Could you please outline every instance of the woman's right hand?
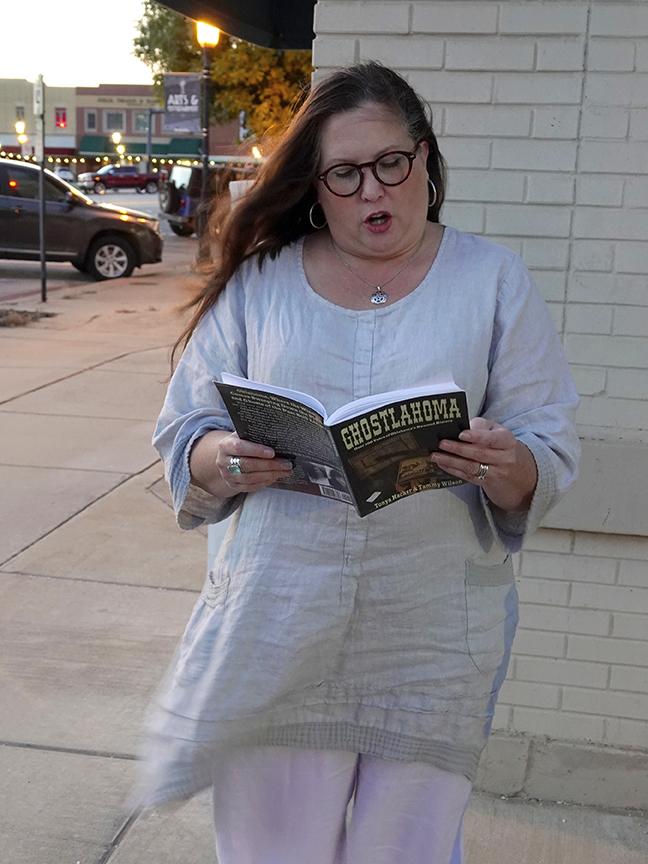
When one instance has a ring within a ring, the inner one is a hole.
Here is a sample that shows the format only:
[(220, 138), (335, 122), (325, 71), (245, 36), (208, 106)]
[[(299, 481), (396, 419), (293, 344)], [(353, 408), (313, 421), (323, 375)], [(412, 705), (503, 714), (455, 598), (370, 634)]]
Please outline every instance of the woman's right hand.
[[(190, 458), (190, 471), (194, 484), (215, 496), (221, 498), (233, 497), (238, 494), (253, 492), (268, 487), (280, 479), (287, 477), (293, 469), (293, 464), (289, 461), (275, 457), (274, 451), (268, 447), (240, 439), (236, 433), (213, 429), (200, 438), (192, 448)], [(239, 457), (241, 473), (231, 473), (228, 469), (231, 457)]]

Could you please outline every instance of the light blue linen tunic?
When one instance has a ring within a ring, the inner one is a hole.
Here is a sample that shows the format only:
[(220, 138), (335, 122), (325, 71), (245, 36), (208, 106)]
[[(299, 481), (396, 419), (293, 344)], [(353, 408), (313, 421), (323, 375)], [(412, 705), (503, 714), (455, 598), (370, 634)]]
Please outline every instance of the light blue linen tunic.
[[(275, 261), (246, 261), (198, 327), (173, 376), (153, 440), (164, 460), (179, 524), (186, 529), (234, 514), (165, 682), (152, 706), (140, 790), (145, 806), (187, 797), (210, 783), (212, 763), (221, 748), (253, 744), (342, 749), (391, 759), (424, 761), (473, 779), (489, 731), (498, 690), (505, 675), (517, 619), (517, 597), (509, 555), (574, 480), (579, 448), (572, 421), (578, 399), (550, 315), (519, 257), (503, 247), (447, 227), (436, 259), (419, 287), (390, 306), (354, 311), (333, 304), (311, 290), (303, 268), (303, 240), (285, 248)], [(493, 508), (474, 484), (409, 496), (363, 519), (343, 503), (273, 488), (221, 502), (190, 484), (188, 458), (192, 444), (208, 430), (233, 428), (212, 381), (222, 370), (313, 394), (330, 411), (355, 398), (432, 381), (447, 371), (467, 393), (470, 416), (482, 415), (506, 426), (531, 449), (539, 471), (537, 489), (528, 515), (506, 514)]]

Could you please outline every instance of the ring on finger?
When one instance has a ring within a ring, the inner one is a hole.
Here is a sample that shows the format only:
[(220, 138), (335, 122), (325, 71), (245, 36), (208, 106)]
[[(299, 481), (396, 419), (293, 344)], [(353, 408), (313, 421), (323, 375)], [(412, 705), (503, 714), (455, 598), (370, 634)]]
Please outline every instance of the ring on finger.
[(486, 477), (490, 467), (488, 464), (480, 463), (478, 469), (475, 475), (476, 480), (483, 481)]
[(239, 475), (239, 474), (243, 473), (242, 470), (240, 457), (230, 456), (226, 468), (227, 471), (231, 474)]

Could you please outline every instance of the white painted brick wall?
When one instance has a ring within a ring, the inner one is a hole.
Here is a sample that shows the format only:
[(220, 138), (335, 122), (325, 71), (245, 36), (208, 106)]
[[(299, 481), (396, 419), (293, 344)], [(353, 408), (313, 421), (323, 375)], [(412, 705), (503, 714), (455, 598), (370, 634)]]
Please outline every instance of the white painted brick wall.
[(536, 68), (541, 71), (578, 71), (583, 68), (585, 41), (582, 37), (574, 38), (563, 38), (557, 39), (538, 39), (536, 43), (537, 57)]
[(581, 116), (581, 134), (583, 138), (614, 139), (623, 139), (627, 137), (630, 118), (630, 113), (628, 109), (593, 105), (583, 108)]
[[(522, 254), (561, 329), (583, 403), (579, 412), (580, 429), (599, 440), (648, 442), (648, 3), (643, 0), (496, 0), (402, 0), (318, 0), (314, 59), (320, 75), (355, 58), (378, 59), (402, 71), (433, 108), (439, 143), (449, 165), (448, 202), (442, 215), (446, 222), (490, 237)], [(648, 537), (544, 529), (528, 539), (515, 564), (521, 603), (520, 627), (509, 674), (494, 716), (496, 729), (648, 749)]]
[(533, 125), (532, 134), (534, 138), (555, 138), (576, 139), (578, 135), (578, 129), (580, 113), (580, 108), (576, 106), (570, 107), (560, 107), (555, 105), (547, 108), (534, 108), (533, 113)]
[(648, 109), (634, 109), (630, 111), (630, 138), (633, 140), (648, 140)]
[[(622, 178), (598, 175), (593, 176), (582, 174), (577, 177), (577, 203), (587, 205), (602, 206), (621, 206), (623, 197), (624, 182)], [(574, 241), (575, 248), (580, 241)]]
[(645, 3), (604, 3), (596, 2), (592, 4), (590, 32), (592, 36), (600, 36), (611, 37), (615, 36), (634, 37), (642, 35), (648, 35), (648, 8)]
[(635, 43), (627, 39), (607, 39), (592, 38), (589, 45), (587, 68), (593, 71), (633, 71), (635, 64), (635, 52), (636, 48)]

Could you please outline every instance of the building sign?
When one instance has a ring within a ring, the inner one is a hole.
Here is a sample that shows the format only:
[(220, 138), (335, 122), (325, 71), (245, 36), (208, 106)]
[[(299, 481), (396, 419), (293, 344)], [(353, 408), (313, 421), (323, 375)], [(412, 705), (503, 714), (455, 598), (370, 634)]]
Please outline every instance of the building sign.
[(86, 101), (89, 106), (99, 105), (106, 106), (145, 108), (149, 107), (154, 108), (158, 107), (158, 101), (153, 97), (134, 96), (122, 95), (96, 95), (98, 96), (89, 98), (85, 96), (81, 99)]
[(201, 130), (200, 107), (200, 90), (201, 76), (196, 74), (172, 73), (164, 75), (164, 100), (165, 112), (163, 120), (164, 133), (190, 133), (199, 134)]

